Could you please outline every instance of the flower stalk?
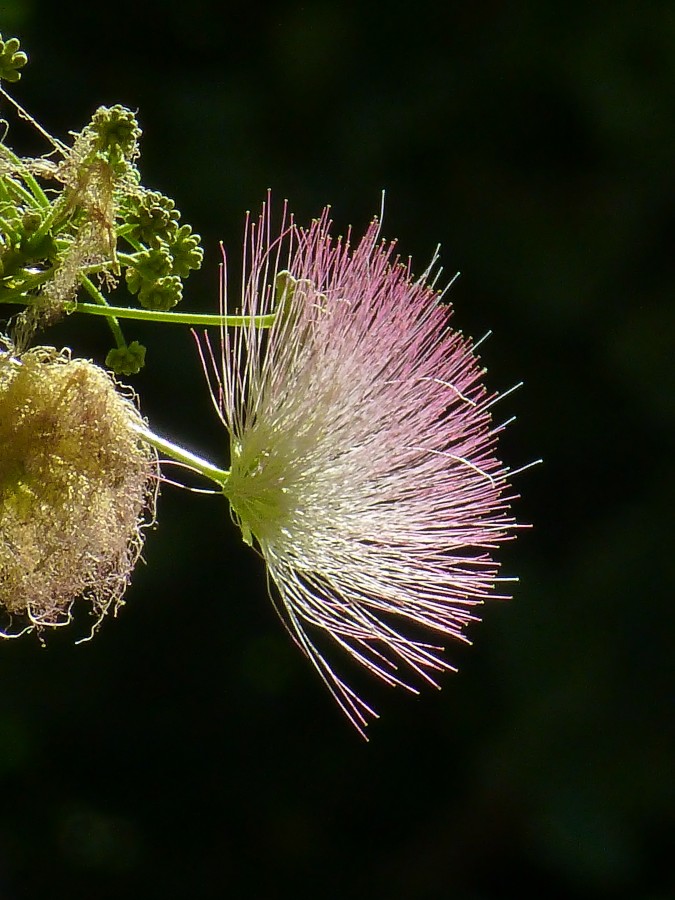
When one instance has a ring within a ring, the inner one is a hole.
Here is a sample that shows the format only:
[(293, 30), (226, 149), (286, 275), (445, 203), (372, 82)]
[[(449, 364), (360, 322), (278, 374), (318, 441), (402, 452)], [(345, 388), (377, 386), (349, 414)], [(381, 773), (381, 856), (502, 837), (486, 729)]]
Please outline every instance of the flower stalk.
[(270, 328), (274, 323), (276, 316), (275, 312), (254, 316), (229, 314), (225, 315), (194, 313), (178, 313), (170, 311), (165, 312), (133, 308), (91, 304), (84, 302), (78, 302), (74, 309), (74, 312), (98, 316), (124, 318), (147, 322), (206, 327), (243, 327), (251, 325), (261, 329)]
[(139, 423), (133, 423), (132, 427), (140, 438), (160, 453), (185, 466), (197, 472), (206, 478), (213, 481), (222, 491), (230, 475), (229, 470), (221, 469), (202, 457), (171, 441), (158, 435), (146, 426)]

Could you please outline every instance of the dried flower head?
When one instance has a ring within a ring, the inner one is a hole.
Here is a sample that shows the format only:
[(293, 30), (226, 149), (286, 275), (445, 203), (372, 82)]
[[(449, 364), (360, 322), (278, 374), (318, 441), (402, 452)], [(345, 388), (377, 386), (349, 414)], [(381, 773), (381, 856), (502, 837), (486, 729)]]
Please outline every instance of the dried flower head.
[(157, 471), (155, 454), (138, 436), (132, 425), (143, 422), (130, 395), (125, 396), (105, 371), (90, 362), (42, 346), (15, 357), (9, 344), (0, 349), (0, 605), (6, 614), (1, 636), (12, 636), (30, 629), (64, 625), (70, 621), (74, 600), (83, 596), (96, 619), (92, 632), (109, 609), (117, 609), (142, 546), (142, 526), (153, 510)]
[(394, 253), (394, 245), (381, 242), (379, 222), (374, 221), (358, 244), (331, 236), (328, 210), (305, 231), (287, 220), (279, 237), (272, 239), (268, 209), (257, 223), (247, 223), (241, 313), (252, 316), (277, 311), (276, 323), (268, 332), (251, 324), (223, 334), (222, 360), (205, 348), (213, 375), (212, 393), (231, 436), (231, 474), (223, 490), (246, 543), (257, 543), (277, 591), (272, 596), (282, 620), (356, 728), (362, 732), (373, 712), (328, 659), (333, 644), (384, 682), (413, 689), (419, 679), (435, 685), (438, 673), (453, 668), (438, 645), (448, 638), (465, 640), (464, 627), (476, 618), (475, 607), (494, 594), (498, 568), (492, 551), (513, 534), (515, 524), (509, 513), (508, 470), (494, 454), (498, 428), (492, 424), (490, 408), (496, 398), (487, 392), (473, 342), (448, 326), (450, 310), (426, 273), (416, 280)]

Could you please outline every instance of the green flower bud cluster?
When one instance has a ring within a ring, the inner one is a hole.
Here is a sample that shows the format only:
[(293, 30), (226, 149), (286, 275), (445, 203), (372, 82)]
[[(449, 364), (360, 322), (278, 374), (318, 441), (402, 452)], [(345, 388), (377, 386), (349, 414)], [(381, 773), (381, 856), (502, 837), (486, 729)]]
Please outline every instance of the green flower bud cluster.
[(131, 111), (120, 105), (116, 105), (109, 108), (100, 106), (83, 132), (90, 138), (97, 153), (126, 174), (128, 165), (139, 156), (138, 142), (142, 133), (135, 116)]
[(0, 33), (0, 79), (12, 83), (19, 81), (21, 77), (21, 72), (17, 71), (26, 65), (28, 57), (25, 52), (20, 50), (20, 43), (18, 39), (13, 37), (5, 41)]
[(125, 238), (139, 247), (143, 247), (130, 260), (130, 264), (126, 271), (127, 287), (131, 293), (137, 295), (141, 307), (153, 310), (170, 310), (182, 299), (182, 281), (194, 270), (201, 266), (203, 255), (199, 235), (193, 234), (191, 226), (186, 224), (179, 226), (180, 215), (172, 200), (156, 192), (147, 191), (139, 196), (130, 195), (125, 201)]
[(137, 341), (132, 341), (131, 343), (122, 348), (114, 348), (109, 351), (106, 357), (106, 366), (117, 374), (128, 375), (136, 374), (143, 368), (145, 361), (146, 348)]
[(180, 213), (176, 208), (174, 201), (158, 192), (154, 191), (145, 191), (138, 196), (128, 199), (124, 215), (128, 227), (124, 234), (131, 242), (138, 242), (150, 247), (158, 248), (169, 243), (173, 238), (177, 230)]
[[(71, 146), (49, 137), (35, 121), (36, 128), (52, 143), (51, 152), (41, 159), (19, 158), (0, 138), (0, 302), (24, 305), (17, 327), (23, 341), (74, 309), (84, 290), (98, 305), (108, 305), (107, 295), (123, 278), (129, 292), (146, 311), (167, 312), (182, 300), (183, 282), (192, 270), (200, 268), (204, 256), (199, 237), (188, 224), (180, 224), (180, 213), (172, 199), (142, 185), (138, 164), (141, 131), (134, 113), (120, 105), (99, 107), (83, 130), (72, 134)], [(108, 319), (117, 346), (108, 356), (113, 371), (126, 374), (137, 372), (143, 365), (146, 349), (136, 342), (127, 344), (118, 321)], [(0, 78), (15, 82), (27, 58), (14, 37), (4, 42), (0, 35)], [(31, 118), (21, 107), (15, 104), (23, 118)]]

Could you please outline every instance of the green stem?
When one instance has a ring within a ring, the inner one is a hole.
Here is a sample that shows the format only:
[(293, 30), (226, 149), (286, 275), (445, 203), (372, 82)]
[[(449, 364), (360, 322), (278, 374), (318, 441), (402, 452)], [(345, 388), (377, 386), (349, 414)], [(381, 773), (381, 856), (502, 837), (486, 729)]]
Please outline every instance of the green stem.
[(41, 285), (53, 277), (53, 270), (50, 269), (32, 276), (26, 277), (17, 288), (9, 289), (0, 288), (0, 303), (20, 303), (26, 305), (31, 305), (35, 298), (30, 299), (28, 295)]
[[(251, 323), (251, 317), (257, 328), (270, 328), (274, 323), (276, 314), (272, 313), (253, 317), (241, 315), (224, 316), (209, 314), (164, 312), (137, 308), (108, 306), (102, 295), (82, 271), (80, 275), (82, 285), (96, 303), (78, 302), (72, 311), (106, 317), (112, 322), (118, 318), (126, 318), (144, 321), (211, 327), (243, 327)], [(29, 283), (22, 283), (20, 288), (5, 291), (0, 288), (0, 303), (17, 303), (32, 305), (27, 294), (49, 279), (54, 273), (50, 270), (33, 277)], [(123, 342), (117, 346), (126, 346), (119, 325), (115, 323)], [(99, 266), (91, 266), (86, 271), (94, 272), (99, 270)], [(117, 335), (112, 324), (113, 333)]]
[(140, 437), (160, 452), (198, 472), (215, 483), (222, 489), (229, 477), (230, 471), (222, 469), (182, 447), (156, 434), (144, 426), (132, 423), (132, 427)]
[(190, 313), (178, 313), (167, 311), (159, 311), (136, 308), (95, 305), (87, 303), (77, 303), (74, 311), (88, 314), (122, 318), (128, 318), (145, 321), (201, 326), (225, 327), (223, 326), (242, 327), (252, 323), (258, 328), (270, 328), (274, 323), (276, 314), (272, 313), (253, 317), (240, 315), (219, 316), (221, 315)]
[(116, 233), (118, 238), (123, 237), (136, 252), (141, 252), (145, 249), (142, 244), (131, 236), (132, 233), (136, 226), (131, 224), (124, 224), (118, 228)]
[(69, 148), (61, 141), (52, 137), (20, 104), (17, 100), (0, 86), (0, 92), (16, 109), (20, 117), (27, 121), (58, 151), (65, 155)]
[[(20, 173), (21, 177), (32, 192), (35, 199), (42, 207), (46, 208), (50, 206), (50, 201), (36, 180), (30, 172), (21, 158), (15, 155), (4, 143), (0, 148), (0, 152), (6, 156), (17, 169)], [(5, 91), (1, 91), (6, 97)]]
[[(106, 304), (108, 303), (90, 279), (86, 275), (80, 274), (80, 281), (87, 292), (94, 300), (96, 305), (88, 304), (84, 304), (85, 306), (108, 311), (113, 309)], [(127, 344), (114, 312), (108, 312), (107, 317), (109, 326), (117, 345), (119, 349), (125, 348)], [(75, 310), (78, 310), (83, 304), (78, 303)]]
[[(10, 176), (7, 180), (6, 187), (6, 193), (14, 202), (18, 197), (19, 203), (23, 202), (27, 206), (36, 209), (41, 205), (40, 201), (28, 190), (21, 185), (16, 179)], [(21, 176), (26, 180), (25, 173), (21, 172)]]
[[(80, 273), (88, 275), (102, 272), (106, 272), (112, 268), (115, 264), (120, 262), (125, 265), (133, 265), (136, 260), (135, 256), (127, 254), (117, 253), (117, 260), (107, 259), (100, 262), (85, 265), (80, 268)], [(57, 246), (60, 250), (69, 248), (71, 242), (57, 239)]]
[(63, 192), (49, 207), (49, 211), (34, 235), (35, 240), (45, 236), (48, 232), (60, 224), (59, 219), (62, 215), (64, 221), (69, 215), (71, 208), (70, 198)]

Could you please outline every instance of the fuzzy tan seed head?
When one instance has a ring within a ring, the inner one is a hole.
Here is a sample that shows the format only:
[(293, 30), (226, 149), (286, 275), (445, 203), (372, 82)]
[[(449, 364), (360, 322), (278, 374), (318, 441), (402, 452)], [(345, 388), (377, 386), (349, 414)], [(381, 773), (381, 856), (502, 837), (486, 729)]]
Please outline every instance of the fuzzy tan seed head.
[(155, 452), (141, 441), (131, 425), (142, 421), (131, 396), (125, 396), (103, 368), (49, 348), (37, 348), (17, 357), (0, 348), (0, 609), (5, 609), (0, 628), (7, 637), (27, 630), (68, 624), (75, 600), (83, 598), (95, 619), (94, 630), (105, 613), (118, 607), (143, 543), (143, 526), (153, 514), (157, 472)]

